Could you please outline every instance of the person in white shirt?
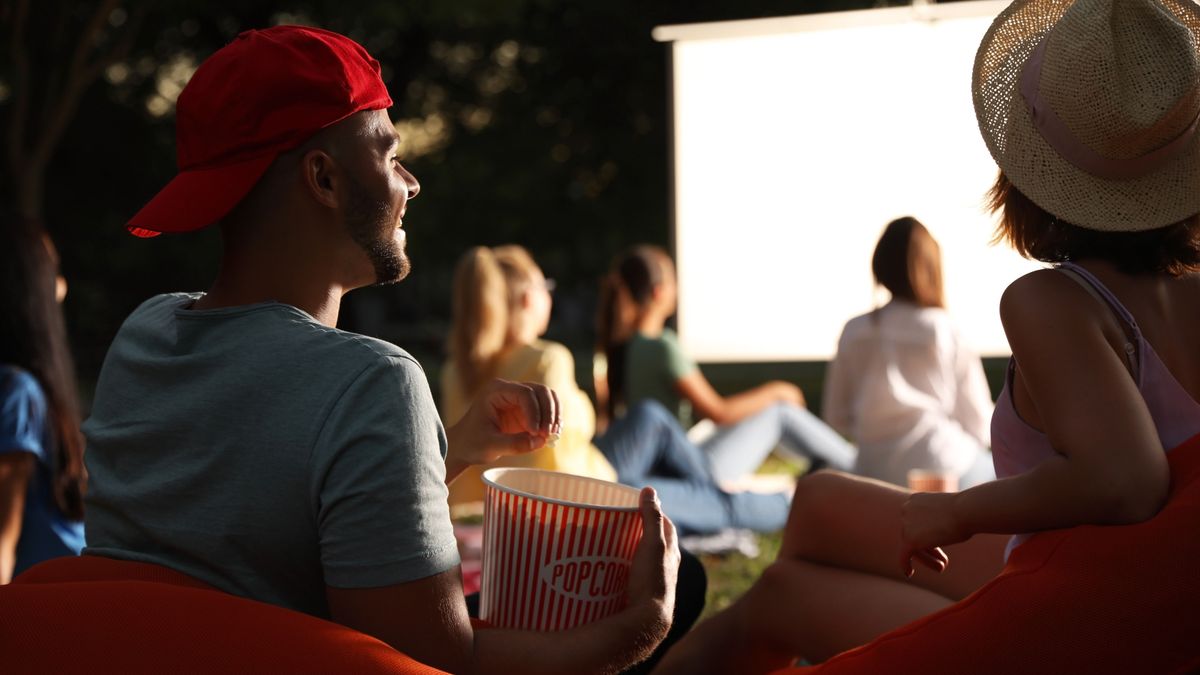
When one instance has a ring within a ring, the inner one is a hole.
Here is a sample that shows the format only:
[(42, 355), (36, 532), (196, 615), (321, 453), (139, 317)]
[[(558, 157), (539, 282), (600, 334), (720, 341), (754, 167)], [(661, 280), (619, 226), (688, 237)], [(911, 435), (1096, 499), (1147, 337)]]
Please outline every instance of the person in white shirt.
[(843, 329), (836, 355), (828, 370), (823, 393), (822, 418), (860, 448), (855, 473), (905, 486), (909, 469), (924, 469), (956, 475), (961, 490), (995, 478), (989, 444), (989, 425), (993, 404), (979, 356), (966, 344), (944, 304), (940, 248), (926, 228), (913, 217), (903, 217), (888, 223), (873, 253), (872, 268), (876, 282), (892, 294), (889, 302), (871, 312), (851, 319)]

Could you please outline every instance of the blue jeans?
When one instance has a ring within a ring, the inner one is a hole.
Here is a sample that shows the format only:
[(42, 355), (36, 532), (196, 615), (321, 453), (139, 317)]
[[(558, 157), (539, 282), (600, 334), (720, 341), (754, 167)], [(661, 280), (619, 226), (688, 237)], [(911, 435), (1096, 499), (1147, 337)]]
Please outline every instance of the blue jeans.
[(858, 450), (834, 430), (806, 409), (787, 403), (776, 403), (761, 412), (734, 424), (719, 427), (715, 434), (701, 444), (711, 460), (713, 477), (720, 482), (736, 480), (756, 470), (774, 448), (820, 462), (826, 467), (848, 472), (854, 469)]
[(730, 528), (742, 528), (767, 532), (780, 530), (785, 525), (789, 509), (789, 496), (782, 494), (730, 493), (720, 489), (714, 480), (707, 454), (689, 441), (675, 417), (656, 401), (644, 400), (631, 407), (624, 416), (613, 421), (606, 432), (593, 441), (614, 467), (621, 483), (637, 487), (652, 486), (657, 491), (665, 512), (682, 534), (707, 534)]

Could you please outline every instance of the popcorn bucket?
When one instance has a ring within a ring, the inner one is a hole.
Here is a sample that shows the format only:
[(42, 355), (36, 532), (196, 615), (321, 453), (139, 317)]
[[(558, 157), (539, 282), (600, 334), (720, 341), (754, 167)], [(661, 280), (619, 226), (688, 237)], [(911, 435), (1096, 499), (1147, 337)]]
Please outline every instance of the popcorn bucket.
[(479, 617), (497, 627), (547, 631), (566, 629), (594, 621), (619, 611), (625, 604), (632, 558), (643, 531), (638, 506), (639, 490), (611, 482), (545, 470), (518, 468), (495, 468), (484, 471), (485, 497), (482, 582)]

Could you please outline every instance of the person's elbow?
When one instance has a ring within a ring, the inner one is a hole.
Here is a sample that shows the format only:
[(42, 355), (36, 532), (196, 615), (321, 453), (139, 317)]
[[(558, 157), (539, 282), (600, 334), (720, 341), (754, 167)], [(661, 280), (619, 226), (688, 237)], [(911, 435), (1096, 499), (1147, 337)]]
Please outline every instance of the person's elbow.
[(1151, 519), (1163, 508), (1169, 492), (1170, 476), (1164, 456), (1161, 462), (1154, 462), (1148, 466), (1129, 467), (1124, 471), (1111, 473), (1103, 483), (1101, 495), (1104, 504), (1105, 522), (1114, 525), (1125, 525), (1138, 523)]

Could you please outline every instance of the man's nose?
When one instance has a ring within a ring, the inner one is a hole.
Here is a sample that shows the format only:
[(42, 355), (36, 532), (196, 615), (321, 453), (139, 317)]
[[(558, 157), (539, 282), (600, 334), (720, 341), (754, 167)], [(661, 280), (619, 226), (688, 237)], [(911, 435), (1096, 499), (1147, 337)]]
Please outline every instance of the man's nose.
[(407, 195), (407, 199), (411, 200), (419, 194), (420, 190), (420, 184), (414, 175), (405, 168), (402, 168), (402, 175), (408, 189)]

